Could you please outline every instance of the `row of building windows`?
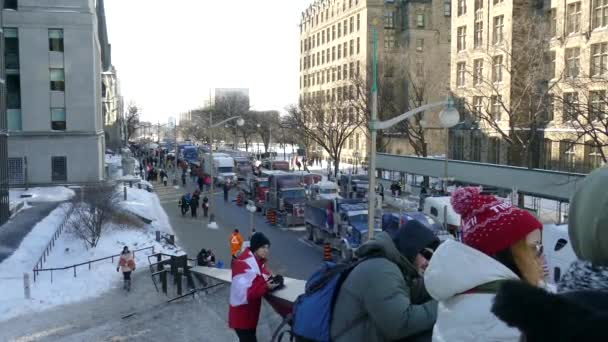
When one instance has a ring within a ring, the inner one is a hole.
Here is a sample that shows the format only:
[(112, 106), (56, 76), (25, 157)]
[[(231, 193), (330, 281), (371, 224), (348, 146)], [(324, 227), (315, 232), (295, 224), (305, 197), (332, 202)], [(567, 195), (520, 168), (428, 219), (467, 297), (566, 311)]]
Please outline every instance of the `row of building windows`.
[[(333, 17), (340, 14), (340, 3), (336, 4), (338, 5), (332, 7), (321, 10), (313, 16), (309, 16), (306, 20), (301, 23), (300, 30), (301, 33), (309, 29), (313, 28), (326, 21)], [(359, 0), (348, 0), (348, 10), (359, 4)], [(347, 0), (343, 0), (342, 5), (342, 13), (346, 12), (347, 8)]]
[[(462, 16), (467, 14), (467, 0), (458, 0), (457, 7), (457, 16)], [(474, 8), (475, 14), (477, 14), (479, 10), (483, 10), (484, 0), (474, 0)], [(497, 5), (501, 3), (505, 0), (493, 0), (493, 5)]]
[(337, 87), (329, 89), (316, 91), (314, 92), (304, 93), (300, 98), (300, 102), (303, 104), (311, 104), (315, 103), (318, 104), (331, 103), (337, 101), (358, 100), (360, 95), (356, 87), (352, 85), (344, 86)]
[(303, 113), (303, 117), (304, 121), (310, 123), (314, 122), (321, 123), (344, 123), (349, 125), (353, 125), (358, 123), (361, 117), (353, 107), (349, 107), (345, 109), (327, 109), (327, 110), (318, 112), (318, 115), (314, 115), (306, 114), (306, 112)]
[(353, 79), (360, 76), (360, 62), (356, 61), (351, 63), (333, 67), (300, 77), (300, 88), (304, 87), (304, 88), (316, 85), (320, 85), (332, 82), (350, 79)]
[[(21, 93), (20, 70), (19, 40), (18, 28), (4, 28), (4, 37), (5, 51), (4, 51), (6, 75), (6, 96), (8, 125), (8, 129), (17, 131), (22, 129), (21, 111)], [(61, 92), (65, 91), (65, 72), (63, 68), (49, 68), (49, 87), (50, 91), (57, 91)], [(49, 52), (64, 53), (64, 37), (62, 29), (48, 29), (48, 36)], [(59, 108), (50, 108), (50, 128), (53, 130), (66, 130), (66, 112), (64, 107)]]
[[(501, 15), (493, 17), (492, 44), (496, 45), (502, 43), (504, 39), (504, 15)], [(479, 20), (476, 20), (474, 26), (474, 37), (473, 48), (481, 48), (483, 45), (483, 26), (484, 28), (483, 21)], [(457, 51), (462, 51), (466, 50), (467, 46), (467, 25), (457, 27)]]
[[(329, 44), (331, 42), (344, 36), (345, 38), (349, 33), (351, 34), (355, 32), (355, 27), (354, 16), (352, 16), (348, 19), (346, 19), (341, 23), (339, 23), (321, 31), (311, 35), (311, 36), (301, 40), (301, 53), (305, 52), (325, 44)], [(356, 14), (356, 31), (358, 32), (360, 29), (360, 14)], [(342, 31), (344, 33), (342, 36)]]
[[(8, 160), (8, 165), (9, 185), (21, 185), (26, 184), (25, 165), (26, 163), (25, 158), (19, 157), (10, 157)], [(51, 182), (67, 182), (67, 156), (51, 156)]]
[(357, 37), (356, 44), (354, 39), (323, 50), (304, 57), (300, 59), (300, 70), (306, 70), (313, 67), (323, 65), (349, 56), (353, 56), (360, 53), (361, 50), (360, 37)]

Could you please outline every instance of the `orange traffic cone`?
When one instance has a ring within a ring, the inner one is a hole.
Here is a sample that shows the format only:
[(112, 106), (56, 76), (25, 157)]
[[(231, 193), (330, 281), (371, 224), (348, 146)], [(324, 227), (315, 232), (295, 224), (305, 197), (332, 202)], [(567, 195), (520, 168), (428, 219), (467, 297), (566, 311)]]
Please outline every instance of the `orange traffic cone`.
[(329, 242), (326, 242), (324, 245), (323, 261), (333, 261), (331, 250), (331, 247)]

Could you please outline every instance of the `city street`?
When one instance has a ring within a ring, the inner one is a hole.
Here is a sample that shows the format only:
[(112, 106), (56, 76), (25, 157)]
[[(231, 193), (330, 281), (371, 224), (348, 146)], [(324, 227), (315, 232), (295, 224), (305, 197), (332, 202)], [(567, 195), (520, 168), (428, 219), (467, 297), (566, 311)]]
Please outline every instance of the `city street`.
[[(201, 248), (212, 249), (218, 259), (224, 263), (224, 267), (229, 267), (229, 236), (235, 228), (239, 229), (246, 241), (250, 228), (250, 214), (244, 207), (238, 207), (233, 200), (236, 195), (236, 191), (230, 191), (230, 202), (224, 202), (223, 193), (220, 189), (216, 189), (215, 198), (215, 214), (219, 229), (207, 229), (207, 219), (202, 218), (202, 209), (199, 208), (197, 219), (193, 219), (189, 212), (183, 217), (177, 204), (180, 196), (187, 191), (180, 186), (177, 190), (172, 185), (165, 186), (155, 183), (155, 189), (169, 218), (179, 244), (191, 258), (195, 258)], [(269, 225), (260, 213), (255, 213), (254, 222), (256, 230), (264, 233), (271, 240), (271, 252), (269, 265), (273, 272), (298, 279), (307, 279), (318, 266), (322, 260), (322, 248), (312, 244), (305, 239), (303, 227), (297, 227), (288, 229)], [(193, 186), (188, 178), (188, 191), (193, 191)]]

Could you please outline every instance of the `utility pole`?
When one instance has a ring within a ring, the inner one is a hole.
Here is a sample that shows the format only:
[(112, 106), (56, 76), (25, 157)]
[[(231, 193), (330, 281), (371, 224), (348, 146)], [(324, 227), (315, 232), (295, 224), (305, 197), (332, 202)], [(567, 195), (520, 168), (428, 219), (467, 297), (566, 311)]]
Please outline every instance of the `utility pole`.
[(368, 152), (370, 156), (369, 174), (368, 217), (368, 237), (370, 240), (374, 238), (375, 214), (375, 200), (376, 202), (375, 185), (376, 181), (375, 176), (376, 162), (375, 158), (376, 146), (376, 138), (377, 134), (376, 127), (376, 123), (378, 114), (377, 81), (377, 35), (375, 26), (372, 27), (373, 41), (373, 59), (372, 90), (372, 108), (370, 124), (370, 149)]

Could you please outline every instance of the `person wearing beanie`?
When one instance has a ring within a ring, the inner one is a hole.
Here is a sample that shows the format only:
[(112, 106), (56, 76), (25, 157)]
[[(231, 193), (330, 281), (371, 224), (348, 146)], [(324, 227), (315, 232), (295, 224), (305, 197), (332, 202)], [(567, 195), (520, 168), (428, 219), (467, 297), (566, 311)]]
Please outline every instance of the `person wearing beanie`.
[(541, 234), (542, 224), (528, 212), (501, 201), (492, 196), (481, 194), (481, 188), (465, 187), (452, 192), (451, 203), (454, 209), (461, 217), (461, 229), (462, 243), (449, 239), (438, 247), (424, 274), (424, 280), (428, 293), (439, 302), (437, 321), (433, 329), (433, 341), (519, 341), (521, 333), (517, 329), (509, 327), (491, 312), (492, 302), (501, 284), (507, 280), (522, 281), (534, 286), (541, 284), (543, 279)]
[(273, 289), (279, 285), (269, 281), (271, 273), (266, 266), (266, 262), (269, 254), (270, 242), (268, 238), (261, 232), (257, 232), (250, 238), (250, 247), (245, 249), (232, 264), (232, 280), (230, 290), (230, 301), (228, 322), (231, 329), (234, 329), (240, 341), (243, 342), (257, 341), (256, 334), (256, 330), (261, 308), (262, 298), (268, 291)]
[(335, 342), (361, 342), (400, 341), (417, 342), (430, 341), (433, 326), (437, 313), (437, 303), (426, 293), (421, 276), (425, 271), (434, 249), (439, 243), (437, 237), (427, 228), (416, 221), (410, 221), (401, 228), (393, 241), (387, 232), (378, 232), (373, 240), (368, 241), (359, 247), (356, 252), (357, 257), (364, 260), (351, 271), (339, 289), (332, 315), (331, 326), (331, 340)]

